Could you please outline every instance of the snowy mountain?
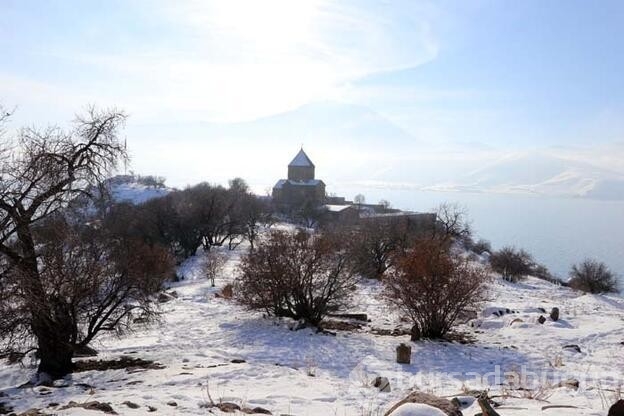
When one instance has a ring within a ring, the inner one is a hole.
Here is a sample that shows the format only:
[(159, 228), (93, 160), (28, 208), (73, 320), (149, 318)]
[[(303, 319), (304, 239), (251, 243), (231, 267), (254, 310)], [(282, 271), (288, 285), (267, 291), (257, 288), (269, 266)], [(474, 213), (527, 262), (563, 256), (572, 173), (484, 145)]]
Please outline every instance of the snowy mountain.
[(560, 158), (542, 153), (533, 152), (508, 157), (470, 173), (463, 183), (466, 188), (489, 192), (524, 192), (544, 195), (586, 197), (600, 199), (611, 199), (620, 200), (624, 199), (624, 175), (584, 162)]
[(317, 167), (317, 173), (328, 185), (371, 184), (392, 188), (431, 189), (449, 191), (499, 192), (520, 192), (532, 194), (622, 200), (624, 196), (624, 168), (621, 161), (624, 156), (624, 145), (616, 144), (580, 149), (566, 148), (511, 152), (506, 149), (496, 149), (477, 143), (466, 144), (461, 138), (442, 143), (423, 137), (416, 137), (381, 114), (363, 106), (333, 102), (320, 102), (306, 105), (278, 115), (240, 123), (165, 123), (157, 125), (128, 125), (129, 143), (134, 156), (133, 168), (139, 171), (152, 171), (154, 162), (158, 164), (160, 173), (177, 186), (204, 181), (224, 183), (235, 176), (247, 178), (254, 189), (262, 192), (284, 176), (286, 166), (302, 145)]

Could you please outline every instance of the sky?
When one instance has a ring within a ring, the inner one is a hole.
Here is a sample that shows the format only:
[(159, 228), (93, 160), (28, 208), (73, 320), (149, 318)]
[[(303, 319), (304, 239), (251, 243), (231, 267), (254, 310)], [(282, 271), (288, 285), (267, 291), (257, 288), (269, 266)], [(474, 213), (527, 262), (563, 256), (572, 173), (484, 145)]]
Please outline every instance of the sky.
[[(373, 154), (388, 134), (394, 137), (395, 160), (405, 155), (401, 140), (417, 143), (420, 150), (447, 146), (483, 154), (507, 157), (510, 152), (538, 151), (597, 164), (609, 170), (624, 173), (621, 160), (612, 153), (624, 140), (624, 1), (431, 1), (231, 0), (111, 0), (106, 2), (78, 0), (0, 0), (0, 103), (15, 111), (12, 126), (63, 124), (89, 104), (122, 108), (130, 115), (126, 135), (138, 171), (168, 175), (176, 182), (237, 176), (236, 165), (214, 163), (225, 156), (223, 151), (243, 151), (246, 166), (260, 153), (268, 162), (285, 165), (301, 144), (327, 164), (341, 160), (334, 152), (320, 146), (323, 121), (339, 114), (344, 118), (338, 131), (346, 132), (345, 123), (372, 123), (383, 132), (361, 145)], [(294, 115), (308, 114), (313, 107), (314, 126), (292, 123)], [(193, 149), (209, 152), (218, 148), (216, 156), (199, 156)], [(357, 148), (357, 137), (344, 141)], [(259, 125), (267, 127), (262, 137), (257, 131)], [(266, 171), (262, 168), (242, 172), (250, 174)], [(206, 159), (212, 159), (213, 170), (206, 168)], [(329, 143), (341, 140), (328, 134)], [(272, 143), (267, 136), (281, 137)]]

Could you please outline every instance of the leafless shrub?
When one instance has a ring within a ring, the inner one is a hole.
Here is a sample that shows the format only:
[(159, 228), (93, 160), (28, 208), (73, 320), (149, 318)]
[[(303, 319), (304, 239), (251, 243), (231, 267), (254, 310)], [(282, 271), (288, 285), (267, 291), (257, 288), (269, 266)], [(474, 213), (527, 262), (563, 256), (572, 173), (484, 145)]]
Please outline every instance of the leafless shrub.
[(207, 256), (207, 261), (205, 265), (205, 271), (206, 275), (211, 282), (212, 287), (216, 286), (215, 285), (215, 278), (219, 276), (222, 272), (224, 268), (227, 258), (224, 254), (216, 251), (211, 251)]
[(524, 250), (518, 250), (512, 247), (505, 247), (500, 250), (493, 253), (490, 258), (490, 264), (493, 270), (501, 275), (506, 280), (514, 282), (532, 273), (534, 262), (532, 256)]
[(453, 256), (444, 241), (424, 239), (417, 243), (398, 260), (394, 271), (388, 274), (384, 281), (386, 298), (409, 316), (420, 336), (427, 338), (439, 338), (445, 335), (454, 325), (461, 313), (472, 307), (483, 299), (488, 275), (487, 270), (464, 259)]
[(348, 266), (347, 255), (342, 248), (339, 240), (323, 235), (312, 235), (304, 231), (289, 233), (281, 231), (272, 231), (266, 240), (261, 242), (255, 250), (249, 253), (242, 259), (239, 276), (236, 283), (236, 297), (249, 308), (263, 310), (272, 315), (290, 317), (299, 320), (303, 319), (308, 323), (318, 327), (326, 314), (343, 306), (348, 299), (356, 279)]
[(570, 274), (569, 286), (575, 289), (591, 293), (603, 293), (618, 292), (618, 283), (616, 278), (612, 271), (604, 263), (594, 260), (588, 259), (577, 265), (573, 265)]
[(220, 290), (219, 296), (225, 299), (232, 299), (234, 294), (234, 289), (232, 284), (229, 284), (225, 285), (221, 291)]

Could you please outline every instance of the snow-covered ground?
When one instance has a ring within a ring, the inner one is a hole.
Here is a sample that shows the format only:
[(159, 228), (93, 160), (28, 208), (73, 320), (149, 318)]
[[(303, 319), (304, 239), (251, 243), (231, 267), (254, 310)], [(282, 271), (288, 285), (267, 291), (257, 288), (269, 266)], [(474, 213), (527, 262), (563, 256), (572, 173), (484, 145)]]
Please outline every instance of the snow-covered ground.
[(125, 183), (117, 183), (111, 186), (111, 191), (113, 199), (118, 202), (126, 202), (134, 204), (140, 204), (152, 199), (162, 197), (171, 192), (171, 188), (150, 186), (135, 182), (130, 181)]
[[(269, 410), (275, 415), (381, 415), (394, 404), (415, 389), (445, 397), (466, 396), (468, 390), (489, 388), (491, 397), (503, 404), (498, 410), (502, 416), (565, 415), (606, 415), (605, 407), (615, 401), (624, 372), (624, 300), (616, 296), (585, 295), (532, 278), (518, 284), (494, 281), (490, 295), (479, 316), (458, 328), (476, 338), (473, 344), (426, 341), (412, 343), (412, 365), (395, 364), (395, 348), (402, 342), (409, 343), (409, 336), (374, 335), (371, 330), (409, 328), (399, 315), (387, 307), (380, 296), (381, 286), (376, 282), (363, 282), (357, 289), (351, 312), (367, 312), (370, 322), (354, 332), (339, 331), (336, 336), (315, 334), (311, 329), (291, 330), (293, 322), (271, 318), (246, 310), (231, 300), (215, 296), (233, 278), (239, 257), (246, 247), (242, 247), (231, 253), (226, 269), (214, 288), (203, 276), (201, 266), (205, 258), (202, 253), (184, 263), (178, 271), (186, 280), (171, 285), (169, 292), (176, 291), (178, 297), (162, 305), (162, 321), (159, 325), (138, 330), (121, 338), (102, 338), (93, 346), (100, 351), (99, 359), (112, 359), (124, 355), (157, 361), (166, 368), (132, 372), (124, 370), (92, 371), (74, 374), (67, 386), (16, 389), (34, 373), (34, 367), (0, 363), (0, 401), (20, 412), (33, 408), (60, 415), (99, 414), (91, 410), (77, 409), (57, 410), (71, 400), (79, 403), (89, 401), (109, 402), (118, 414), (137, 415), (150, 413), (148, 406), (156, 407), (156, 414), (221, 414), (219, 409), (203, 407), (210, 400), (232, 402), (251, 408), (258, 406)], [(389, 377), (392, 392), (380, 392), (369, 384), (377, 376)], [(540, 315), (547, 317), (552, 307), (560, 307), (562, 317), (557, 323), (548, 319), (543, 325), (536, 322)], [(579, 379), (579, 390), (555, 385), (560, 381), (571, 377)], [(514, 382), (509, 376), (528, 373), (529, 380)], [(465, 416), (479, 413), (476, 403), (463, 411)], [(542, 408), (550, 405), (568, 405), (576, 408)], [(136, 409), (129, 408), (126, 401), (139, 405)], [(532, 383), (535, 376), (546, 379)]]

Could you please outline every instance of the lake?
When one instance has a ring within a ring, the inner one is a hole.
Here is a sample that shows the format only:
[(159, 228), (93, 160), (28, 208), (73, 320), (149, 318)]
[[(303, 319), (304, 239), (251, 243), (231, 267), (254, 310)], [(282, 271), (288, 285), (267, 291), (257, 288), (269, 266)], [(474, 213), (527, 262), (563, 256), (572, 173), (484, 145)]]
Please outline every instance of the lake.
[(457, 203), (466, 209), (476, 237), (484, 238), (490, 241), (494, 249), (509, 245), (523, 248), (532, 254), (537, 261), (546, 265), (552, 272), (560, 277), (567, 278), (571, 265), (587, 258), (593, 258), (605, 262), (619, 277), (624, 287), (624, 201), (606, 201), (507, 194), (444, 192), (386, 189), (346, 186), (332, 188), (327, 190), (350, 199), (358, 193), (365, 195), (367, 202), (373, 203), (385, 198), (396, 208), (418, 211), (430, 211), (444, 202)]

